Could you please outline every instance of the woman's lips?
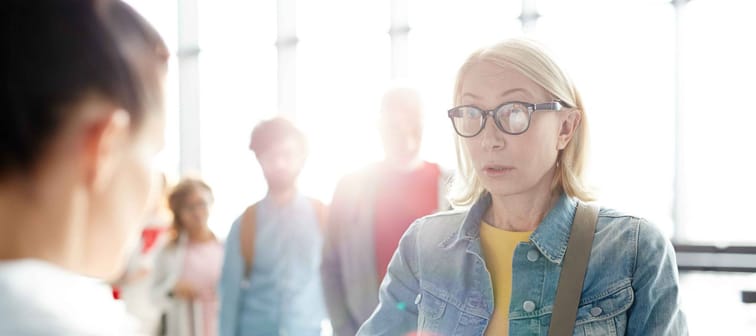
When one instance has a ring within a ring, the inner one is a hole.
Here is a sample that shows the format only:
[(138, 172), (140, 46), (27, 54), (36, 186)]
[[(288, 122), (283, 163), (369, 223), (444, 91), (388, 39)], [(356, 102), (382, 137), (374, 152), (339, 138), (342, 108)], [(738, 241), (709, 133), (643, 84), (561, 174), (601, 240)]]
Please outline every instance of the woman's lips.
[(500, 165), (487, 165), (482, 168), (484, 174), (490, 177), (498, 177), (510, 174), (515, 168), (510, 166)]

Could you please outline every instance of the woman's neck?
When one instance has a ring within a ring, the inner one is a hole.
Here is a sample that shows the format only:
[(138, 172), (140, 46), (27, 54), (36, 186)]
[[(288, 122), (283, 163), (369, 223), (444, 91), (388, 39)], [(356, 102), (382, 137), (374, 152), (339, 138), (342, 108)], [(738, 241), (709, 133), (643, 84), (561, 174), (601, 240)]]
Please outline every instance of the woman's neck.
[(192, 231), (187, 232), (188, 239), (190, 243), (202, 243), (216, 239), (210, 230), (206, 226), (204, 228)]
[(491, 205), (484, 215), (483, 219), (489, 224), (495, 227), (508, 231), (521, 232), (534, 231), (553, 206), (560, 194), (551, 190), (550, 185), (543, 185), (534, 189), (529, 192), (512, 195), (501, 195), (491, 194), (492, 200)]
[(59, 198), (50, 191), (36, 192), (32, 186), (23, 186), (19, 188), (4, 185), (0, 190), (0, 260), (9, 260), (32, 259), (42, 260), (76, 272), (82, 271), (83, 261), (85, 259), (84, 244), (77, 238), (83, 236), (85, 228), (75, 223), (82, 223), (82, 214), (72, 210), (76, 208), (74, 204), (82, 200), (75, 195)]

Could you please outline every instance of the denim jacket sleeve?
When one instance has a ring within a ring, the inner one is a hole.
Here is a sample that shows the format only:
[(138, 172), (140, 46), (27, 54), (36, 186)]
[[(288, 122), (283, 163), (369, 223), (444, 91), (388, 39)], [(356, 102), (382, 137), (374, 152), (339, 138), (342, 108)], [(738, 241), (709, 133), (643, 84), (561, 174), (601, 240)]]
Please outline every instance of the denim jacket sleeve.
[(679, 307), (678, 290), (678, 273), (672, 244), (657, 230), (644, 220), (641, 220), (637, 240), (637, 254), (632, 283), (635, 294), (635, 301), (629, 313), (627, 335), (688, 335), (686, 320)]
[(418, 237), (418, 224), (416, 220), (404, 234), (389, 264), (387, 273), (380, 287), (379, 294), (379, 305), (371, 316), (359, 330), (357, 334), (366, 336), (379, 335), (403, 335), (413, 332), (417, 329), (418, 310), (414, 300), (420, 291), (418, 277), (417, 279), (418, 263), (417, 243)]
[(240, 295), (240, 284), (243, 279), (243, 274), (244, 262), (241, 255), (240, 247), (239, 228), (241, 220), (237, 219), (234, 223), (227, 237), (225, 245), (224, 258), (218, 291), (220, 300), (219, 315), (219, 336), (235, 336), (238, 322), (238, 314)]

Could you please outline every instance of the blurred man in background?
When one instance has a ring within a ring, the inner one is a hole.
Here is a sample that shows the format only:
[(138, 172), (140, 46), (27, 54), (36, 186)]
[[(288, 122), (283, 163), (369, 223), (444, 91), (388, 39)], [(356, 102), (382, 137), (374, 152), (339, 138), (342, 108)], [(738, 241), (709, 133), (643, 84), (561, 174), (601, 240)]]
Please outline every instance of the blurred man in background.
[(331, 207), (321, 270), (328, 309), (335, 336), (353, 336), (378, 305), (378, 287), (386, 272), (387, 266), (402, 235), (414, 220), (449, 206), (445, 199), (446, 176), (438, 165), (421, 160), (419, 156), (423, 129), (423, 117), (420, 96), (415, 89), (404, 87), (395, 87), (386, 91), (383, 97), (380, 111), (379, 126), (385, 154), (384, 160), (343, 178), (335, 191)]
[(250, 148), (255, 154), (267, 182), (268, 192), (264, 199), (251, 206), (234, 222), (226, 242), (226, 251), (220, 287), (221, 303), (220, 336), (285, 335), (320, 336), (321, 324), (326, 317), (326, 313), (319, 271), (322, 247), (321, 227), (325, 220), (325, 208), (320, 202), (304, 196), (297, 189), (297, 179), (307, 158), (307, 142), (302, 132), (286, 119), (276, 118), (260, 123), (252, 132)]

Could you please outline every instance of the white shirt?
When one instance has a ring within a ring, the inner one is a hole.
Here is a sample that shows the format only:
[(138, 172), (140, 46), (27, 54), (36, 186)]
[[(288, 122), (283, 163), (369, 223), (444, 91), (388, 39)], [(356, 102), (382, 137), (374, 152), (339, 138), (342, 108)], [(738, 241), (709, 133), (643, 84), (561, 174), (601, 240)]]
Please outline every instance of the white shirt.
[(109, 286), (98, 280), (81, 276), (46, 262), (30, 259), (26, 260), (0, 262), (0, 335), (38, 336), (49, 335), (136, 335), (137, 322), (127, 314), (123, 304), (113, 299)]

